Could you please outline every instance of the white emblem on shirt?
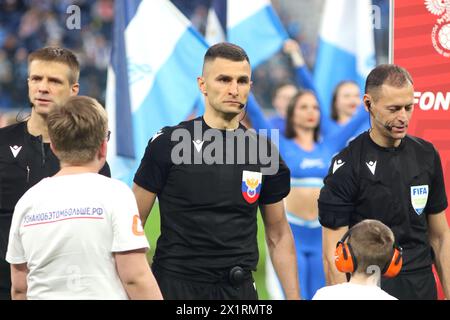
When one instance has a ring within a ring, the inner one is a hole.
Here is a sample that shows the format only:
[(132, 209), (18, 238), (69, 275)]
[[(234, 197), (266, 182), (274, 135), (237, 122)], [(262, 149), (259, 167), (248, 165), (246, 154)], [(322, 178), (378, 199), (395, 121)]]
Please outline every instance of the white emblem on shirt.
[(152, 142), (161, 135), (164, 133), (162, 131), (158, 131), (158, 132), (154, 134), (151, 140), (151, 142)]
[(346, 163), (344, 162), (340, 159), (339, 160), (335, 160), (334, 164), (333, 165), (333, 174), (342, 166)]
[(366, 162), (366, 164), (373, 175), (375, 175), (376, 165), (377, 161), (368, 161), (370, 162)]
[(16, 158), (18, 154), (21, 150), (22, 146), (21, 146), (13, 145), (15, 146), (10, 146), (10, 149), (14, 157), (15, 158)]
[(199, 152), (200, 152), (202, 148), (202, 146), (204, 142), (205, 141), (197, 140), (193, 140), (193, 143), (198, 153)]
[(304, 158), (301, 163), (300, 166), (301, 169), (305, 169), (317, 167), (318, 168), (324, 168), (325, 166), (325, 164), (321, 158), (313, 159), (315, 158)]
[(429, 186), (427, 185), (421, 185), (419, 186), (412, 186), (410, 187), (411, 191), (411, 202), (414, 209), (417, 214), (417, 215), (421, 215), (423, 212), (425, 207), (426, 207), (429, 191)]

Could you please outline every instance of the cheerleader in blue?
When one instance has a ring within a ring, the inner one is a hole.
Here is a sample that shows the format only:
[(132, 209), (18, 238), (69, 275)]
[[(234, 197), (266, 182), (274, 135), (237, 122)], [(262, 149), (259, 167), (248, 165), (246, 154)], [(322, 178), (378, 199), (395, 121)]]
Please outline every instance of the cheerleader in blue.
[[(319, 99), (319, 105), (323, 108), (331, 107), (331, 118), (321, 116), (321, 135), (324, 137), (328, 135), (332, 135), (340, 130), (341, 127), (347, 124), (355, 113), (358, 107), (361, 103), (361, 96), (360, 89), (357, 83), (351, 80), (344, 80), (337, 84), (333, 92), (331, 93), (332, 97), (331, 106), (326, 106)], [(313, 91), (317, 98), (319, 96), (311, 74), (305, 62), (299, 44), (294, 40), (290, 39), (285, 41), (283, 51), (290, 56), (291, 61), (294, 68), (297, 85), (305, 89)], [(367, 117), (367, 121), (363, 121), (359, 127), (355, 128), (354, 137), (370, 128), (369, 117)], [(280, 127), (280, 130), (284, 130), (284, 127)]]

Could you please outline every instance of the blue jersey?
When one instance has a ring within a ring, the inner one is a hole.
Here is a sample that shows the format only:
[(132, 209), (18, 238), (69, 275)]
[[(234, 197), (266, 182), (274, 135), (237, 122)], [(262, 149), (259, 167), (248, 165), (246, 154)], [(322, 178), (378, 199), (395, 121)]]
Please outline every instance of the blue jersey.
[[(349, 139), (353, 138), (356, 130), (366, 118), (366, 113), (361, 106), (355, 115), (345, 126), (341, 126), (334, 134), (326, 136), (314, 144), (314, 148), (310, 151), (302, 149), (293, 139), (289, 139), (280, 133), (279, 138), (279, 150), (283, 159), (291, 171), (291, 187), (321, 187), (323, 184), (323, 178), (327, 175), (330, 162), (333, 156), (346, 146)], [(274, 129), (265, 117), (258, 103), (253, 95), (250, 95), (247, 103), (248, 113), (253, 125), (256, 130), (265, 129)]]
[(279, 115), (275, 115), (268, 119), (269, 125), (270, 123), (271, 128), (279, 129), (280, 130), (280, 134), (283, 134), (285, 131), (286, 120)]
[(303, 149), (291, 139), (287, 139), (283, 136), (280, 136), (280, 146), (279, 144), (280, 153), (291, 171), (291, 187), (321, 187), (322, 185), (323, 178), (327, 175), (330, 161), (333, 156), (338, 150), (333, 150), (336, 148), (330, 148), (327, 144), (321, 143), (316, 143), (312, 151), (307, 151)]

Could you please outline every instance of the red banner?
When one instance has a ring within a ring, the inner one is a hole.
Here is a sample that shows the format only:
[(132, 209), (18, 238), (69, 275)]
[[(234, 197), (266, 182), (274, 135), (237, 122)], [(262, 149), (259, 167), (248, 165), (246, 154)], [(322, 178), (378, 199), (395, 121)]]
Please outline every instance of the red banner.
[[(406, 0), (394, 0), (393, 62), (405, 68), (413, 75), (416, 103), (415, 108), (408, 132), (432, 142), (440, 152), (446, 185), (446, 193), (450, 195), (450, 88), (450, 0), (442, 1)], [(449, 214), (450, 210), (447, 210), (447, 217), (450, 218)]]
[[(416, 104), (408, 133), (425, 139), (432, 142), (440, 153), (444, 172), (447, 196), (450, 195), (450, 100), (450, 0), (437, 1), (429, 0), (395, 0), (393, 6), (393, 52), (393, 62), (407, 69), (412, 75), (414, 82)], [(450, 221), (450, 210), (447, 210), (447, 220)]]

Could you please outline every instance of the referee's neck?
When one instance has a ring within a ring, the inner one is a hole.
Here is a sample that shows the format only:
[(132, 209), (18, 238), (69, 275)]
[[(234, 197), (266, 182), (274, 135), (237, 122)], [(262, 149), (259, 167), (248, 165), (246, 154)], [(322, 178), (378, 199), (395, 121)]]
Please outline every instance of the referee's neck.
[(218, 112), (206, 110), (203, 118), (206, 124), (211, 128), (222, 130), (236, 130), (239, 126), (239, 114), (218, 114)]

